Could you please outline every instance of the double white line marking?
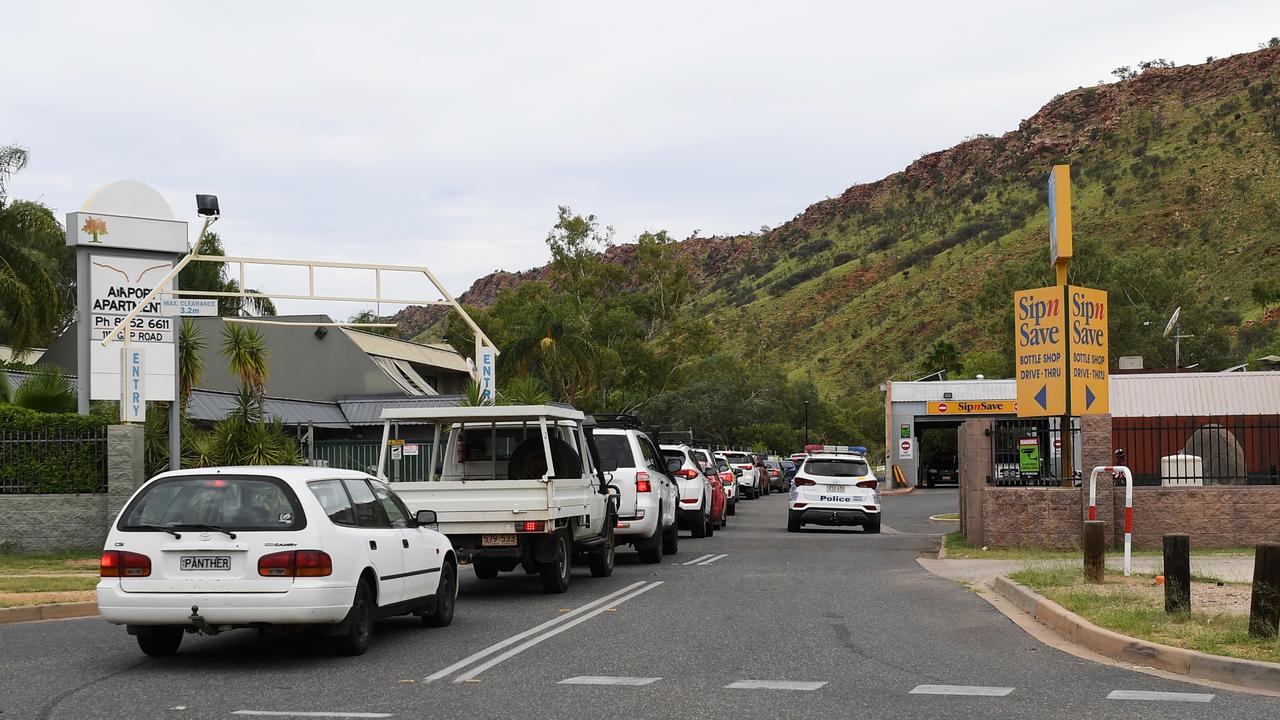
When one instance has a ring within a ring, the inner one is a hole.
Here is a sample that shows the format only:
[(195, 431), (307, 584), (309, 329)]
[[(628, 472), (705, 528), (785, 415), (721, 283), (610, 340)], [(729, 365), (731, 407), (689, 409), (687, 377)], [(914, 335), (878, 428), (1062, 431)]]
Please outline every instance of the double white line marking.
[(425, 682), (434, 682), (463, 669), (451, 682), (458, 683), (472, 680), (489, 669), (557, 635), (610, 609), (661, 585), (661, 581), (649, 582), (641, 581), (627, 586), (617, 591), (523, 632), (494, 644), (426, 677)]
[(709, 565), (727, 556), (727, 554), (711, 555), (713, 554), (707, 554), (681, 564), (685, 566), (697, 565), (702, 566)]

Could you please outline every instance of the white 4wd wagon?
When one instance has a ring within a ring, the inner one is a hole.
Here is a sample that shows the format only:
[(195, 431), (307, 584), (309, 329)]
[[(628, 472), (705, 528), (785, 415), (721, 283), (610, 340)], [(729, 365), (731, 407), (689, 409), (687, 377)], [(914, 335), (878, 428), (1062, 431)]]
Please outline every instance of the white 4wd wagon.
[(673, 477), (668, 475), (665, 459), (646, 434), (623, 423), (606, 421), (597, 416), (598, 427), (592, 434), (600, 457), (601, 469), (609, 474), (610, 482), (620, 490), (619, 507), (615, 533), (618, 543), (630, 543), (635, 547), (642, 563), (660, 563), (663, 554), (675, 554), (678, 549), (678, 527), (676, 514), (679, 502), (679, 489)]
[(176, 652), (184, 633), (216, 634), (230, 629), (306, 625), (321, 626), (342, 654), (361, 654), (368, 646), (374, 618), (405, 614), (420, 615), (426, 625), (443, 626), (451, 623), (457, 592), (457, 562), (449, 539), (428, 527), (436, 521), (430, 510), (411, 515), (402, 501), (383, 483), (361, 472), (310, 467), (228, 467), (168, 472), (151, 479), (134, 493), (110, 530), (101, 559), (97, 599), (102, 618), (126, 626), (147, 655), (164, 656)]
[(790, 487), (788, 519), (788, 531), (797, 532), (805, 524), (832, 526), (860, 525), (866, 533), (879, 533), (881, 526), (881, 500), (877, 481), (864, 457), (856, 454), (822, 453), (808, 456), (792, 480)]

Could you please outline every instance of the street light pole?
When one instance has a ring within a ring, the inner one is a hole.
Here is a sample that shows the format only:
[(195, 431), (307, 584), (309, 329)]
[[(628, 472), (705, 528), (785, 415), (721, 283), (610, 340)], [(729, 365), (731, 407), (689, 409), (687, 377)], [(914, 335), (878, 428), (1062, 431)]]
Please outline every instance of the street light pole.
[(809, 446), (809, 409), (810, 401), (806, 399), (804, 402), (805, 410), (805, 446)]

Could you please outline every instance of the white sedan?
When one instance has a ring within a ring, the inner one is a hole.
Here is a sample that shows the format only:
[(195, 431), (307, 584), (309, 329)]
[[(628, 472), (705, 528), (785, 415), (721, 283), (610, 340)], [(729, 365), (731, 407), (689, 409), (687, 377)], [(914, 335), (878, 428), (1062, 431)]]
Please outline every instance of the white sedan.
[(177, 650), (185, 633), (215, 634), (237, 628), (308, 625), (321, 627), (342, 654), (361, 654), (368, 648), (374, 618), (408, 614), (420, 615), (425, 625), (444, 626), (451, 622), (457, 593), (457, 561), (449, 539), (429, 527), (436, 519), (428, 509), (413, 516), (387, 485), (361, 472), (310, 467), (222, 467), (164, 473), (144, 484), (128, 501), (108, 535), (101, 559), (97, 599), (102, 618), (126, 626), (146, 655), (168, 656)]
[(830, 526), (861, 526), (866, 533), (879, 533), (881, 526), (881, 500), (877, 482), (864, 456), (852, 454), (823, 453), (807, 456), (791, 482), (788, 511), (788, 532), (797, 532), (806, 524)]

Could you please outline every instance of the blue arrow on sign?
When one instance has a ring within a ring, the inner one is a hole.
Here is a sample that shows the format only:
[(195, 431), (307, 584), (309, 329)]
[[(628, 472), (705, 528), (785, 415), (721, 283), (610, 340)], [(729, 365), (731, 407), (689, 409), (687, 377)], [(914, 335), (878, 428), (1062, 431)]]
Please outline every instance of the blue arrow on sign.
[(1097, 398), (1093, 392), (1090, 387), (1086, 386), (1085, 398), (1086, 402), (1086, 410), (1090, 407)]
[(1047, 409), (1047, 385), (1042, 387), (1038, 393), (1034, 397), (1036, 402), (1041, 405), (1042, 409)]

